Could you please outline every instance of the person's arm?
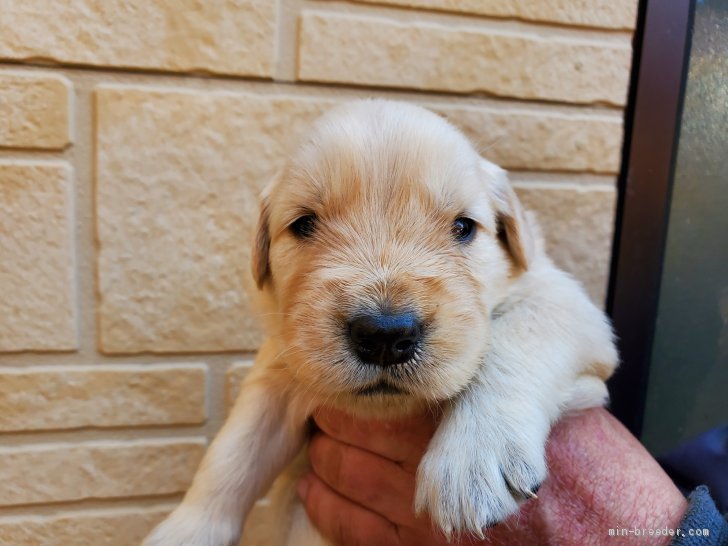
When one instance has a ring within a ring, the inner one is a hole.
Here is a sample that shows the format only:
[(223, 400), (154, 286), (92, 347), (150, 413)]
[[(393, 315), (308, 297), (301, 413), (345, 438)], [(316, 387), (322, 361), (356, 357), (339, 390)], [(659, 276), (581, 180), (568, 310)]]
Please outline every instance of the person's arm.
[[(538, 498), (527, 502), (519, 513), (489, 530), (484, 541), (464, 539), (464, 544), (527, 544), (542, 543), (577, 544), (609, 542), (612, 536), (634, 537), (636, 530), (647, 532), (641, 543), (668, 544), (672, 537), (649, 534), (678, 528), (688, 503), (653, 458), (629, 432), (604, 409), (591, 409), (567, 417), (553, 428), (547, 448), (549, 476), (538, 492)], [(447, 544), (444, 537), (436, 532), (428, 520), (414, 517), (412, 508), (416, 468), (436, 425), (431, 416), (394, 423), (355, 420), (341, 413), (328, 411), (317, 414), (316, 421), (321, 431), (314, 436), (309, 451), (313, 470), (299, 482), (299, 493), (313, 522), (328, 539), (339, 545), (376, 546), (380, 545), (423, 546)]]

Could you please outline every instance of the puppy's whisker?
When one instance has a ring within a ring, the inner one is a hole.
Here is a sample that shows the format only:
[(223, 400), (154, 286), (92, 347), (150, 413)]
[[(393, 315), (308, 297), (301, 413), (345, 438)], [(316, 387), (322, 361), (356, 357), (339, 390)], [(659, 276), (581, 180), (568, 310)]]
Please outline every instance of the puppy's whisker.
[(481, 142), (476, 143), (476, 147), (481, 155), (486, 155), (486, 153), (498, 144), (502, 139), (502, 137), (498, 137), (485, 144), (479, 143)]
[(302, 350), (293, 347), (289, 347), (280, 351), (274, 358), (274, 361), (283, 363), (286, 369), (289, 369), (289, 363), (283, 358), (286, 357), (302, 354)]

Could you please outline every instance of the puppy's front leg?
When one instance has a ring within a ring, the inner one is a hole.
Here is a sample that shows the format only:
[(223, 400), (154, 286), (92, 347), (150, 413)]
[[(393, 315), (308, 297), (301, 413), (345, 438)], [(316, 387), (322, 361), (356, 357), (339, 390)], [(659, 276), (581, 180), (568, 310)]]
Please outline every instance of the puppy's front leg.
[(477, 375), (464, 392), (451, 402), (419, 468), (416, 501), (417, 511), (426, 510), (437, 525), (447, 534), (466, 530), (481, 537), (483, 529), (501, 521), (516, 511), (521, 502), (533, 496), (546, 475), (545, 445), (551, 425), (565, 409), (601, 405), (608, 395), (603, 381), (616, 365), (617, 357), (610, 328), (604, 316), (569, 277), (556, 270), (548, 270), (523, 279), (519, 288), (496, 312), (493, 320), (491, 346)]
[(272, 348), (263, 347), (250, 376), (245, 381), (231, 414), (208, 450), (195, 476), (192, 484), (180, 506), (147, 537), (143, 546), (234, 546), (238, 544), (243, 523), (253, 504), (269, 487), (273, 480), (300, 449), (304, 438), (306, 416), (294, 411), (285, 390), (280, 383), (280, 370), (271, 370), (266, 359)]

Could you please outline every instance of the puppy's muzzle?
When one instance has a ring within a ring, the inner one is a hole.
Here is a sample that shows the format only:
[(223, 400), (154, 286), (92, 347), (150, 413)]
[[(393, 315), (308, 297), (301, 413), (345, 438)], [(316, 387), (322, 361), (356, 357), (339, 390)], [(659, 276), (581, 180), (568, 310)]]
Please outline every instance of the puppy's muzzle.
[(422, 332), (422, 326), (413, 313), (371, 313), (359, 315), (348, 322), (348, 332), (353, 351), (363, 363), (384, 367), (406, 362), (414, 357)]

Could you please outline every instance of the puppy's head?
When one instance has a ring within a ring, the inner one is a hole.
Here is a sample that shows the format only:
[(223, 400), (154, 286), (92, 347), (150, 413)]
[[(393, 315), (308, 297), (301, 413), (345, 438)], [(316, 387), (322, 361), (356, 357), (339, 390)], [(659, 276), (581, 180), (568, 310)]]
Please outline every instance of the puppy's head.
[(439, 116), (412, 105), (383, 101), (359, 101), (336, 108), (315, 123), (309, 138), (265, 192), (254, 248), (253, 273), (258, 286), (266, 292), (273, 320), (271, 338), (281, 347), (280, 363), (300, 386), (319, 401), (364, 408), (411, 406), (411, 402), (433, 402), (453, 396), (469, 382), (480, 362), (488, 344), (489, 316), (511, 279), (529, 266), (531, 244), (519, 204), (501, 169), (481, 158), (463, 135)]

